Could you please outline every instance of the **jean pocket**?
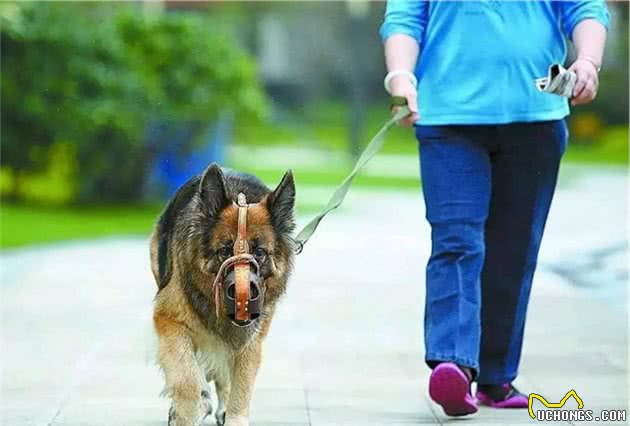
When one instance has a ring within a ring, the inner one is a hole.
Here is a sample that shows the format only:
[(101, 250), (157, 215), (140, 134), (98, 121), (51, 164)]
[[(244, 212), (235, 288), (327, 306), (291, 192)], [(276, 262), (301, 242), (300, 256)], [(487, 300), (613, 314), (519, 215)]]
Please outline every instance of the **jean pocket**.
[(449, 138), (453, 136), (453, 131), (452, 126), (442, 125), (416, 125), (415, 128), (415, 135), (417, 140), (421, 143), (429, 141), (440, 140), (444, 140)]

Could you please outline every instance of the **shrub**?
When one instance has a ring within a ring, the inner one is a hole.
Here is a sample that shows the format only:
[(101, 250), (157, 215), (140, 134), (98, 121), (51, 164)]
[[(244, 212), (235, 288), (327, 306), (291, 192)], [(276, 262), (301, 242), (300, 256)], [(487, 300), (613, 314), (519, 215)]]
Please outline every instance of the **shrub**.
[(253, 61), (226, 32), (216, 30), (217, 23), (206, 15), (175, 14), (143, 15), (137, 5), (86, 3), (1, 4), (2, 115), (2, 142), (1, 151), (3, 166), (11, 168), (18, 181), (20, 173), (37, 171), (45, 168), (50, 158), (46, 154), (56, 140), (65, 140), (74, 142), (78, 169), (78, 200), (83, 201), (136, 201), (141, 195), (155, 148), (145, 143), (145, 134), (149, 123), (156, 120), (190, 123), (200, 129), (215, 120), (223, 109), (238, 109), (240, 119), (256, 117), (263, 111), (264, 102)]

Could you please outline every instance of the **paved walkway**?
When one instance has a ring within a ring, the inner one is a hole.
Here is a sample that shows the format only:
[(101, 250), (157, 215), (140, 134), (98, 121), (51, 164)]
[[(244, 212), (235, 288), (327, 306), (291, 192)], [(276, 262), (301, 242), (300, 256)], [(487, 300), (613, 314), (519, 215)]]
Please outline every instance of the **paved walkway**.
[[(424, 213), (420, 195), (352, 192), (346, 209), (326, 219), (319, 232), (298, 259), (295, 274), (266, 344), (266, 354), (256, 387), (252, 413), (252, 425), (323, 426), (432, 425), (449, 423), (506, 425), (535, 423), (522, 411), (482, 410), (474, 419), (448, 420), (426, 397), (428, 369), (424, 366), (421, 326), (424, 281), (423, 270), (429, 251), (428, 229), (422, 219)], [(164, 426), (168, 403), (159, 397), (161, 378), (152, 361), (151, 304), (155, 289), (149, 273), (147, 242), (136, 239), (113, 239), (1, 254), (2, 324), (0, 424), (10, 426)], [(552, 211), (531, 302), (519, 385), (525, 390), (540, 393), (550, 401), (560, 400), (570, 388), (577, 390), (587, 410), (620, 409), (628, 406), (628, 349), (627, 182), (624, 175), (616, 173), (585, 177), (580, 173), (567, 173)]]

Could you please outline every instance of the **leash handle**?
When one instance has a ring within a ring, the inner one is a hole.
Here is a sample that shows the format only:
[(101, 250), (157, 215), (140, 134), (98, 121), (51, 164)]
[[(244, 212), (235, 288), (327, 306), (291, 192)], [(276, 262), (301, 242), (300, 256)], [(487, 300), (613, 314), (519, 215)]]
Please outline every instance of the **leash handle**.
[(340, 206), (343, 202), (350, 188), (354, 178), (361, 170), (378, 152), (382, 147), (384, 143), (386, 133), (401, 119), (409, 115), (410, 111), (408, 107), (406, 98), (397, 96), (393, 96), (391, 100), (393, 106), (401, 106), (402, 108), (386, 122), (366, 146), (355, 164), (353, 169), (337, 188), (322, 211), (306, 224), (293, 240), (296, 244), (295, 253), (299, 254), (303, 251), (304, 246), (315, 232), (321, 221), (328, 213)]
[(402, 96), (392, 96), (390, 102), (390, 107), (392, 108), (396, 106), (407, 106), (408, 104), (407, 98)]

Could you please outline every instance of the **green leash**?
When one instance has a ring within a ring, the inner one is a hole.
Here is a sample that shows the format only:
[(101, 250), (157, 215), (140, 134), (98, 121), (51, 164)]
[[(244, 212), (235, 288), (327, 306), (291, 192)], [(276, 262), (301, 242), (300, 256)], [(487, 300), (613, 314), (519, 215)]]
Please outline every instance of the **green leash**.
[(298, 254), (302, 252), (304, 246), (314, 233), (322, 219), (330, 212), (340, 206), (343, 202), (350, 188), (354, 178), (361, 170), (378, 152), (382, 147), (384, 143), (386, 133), (401, 119), (409, 115), (410, 111), (406, 104), (406, 99), (399, 97), (392, 97), (392, 106), (403, 106), (400, 110), (386, 122), (371, 140), (362, 152), (353, 169), (331, 196), (325, 208), (306, 225), (297, 235), (294, 239), (297, 245), (296, 252)]

